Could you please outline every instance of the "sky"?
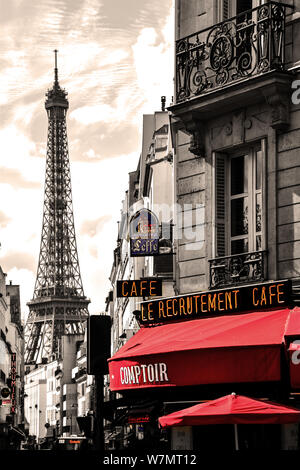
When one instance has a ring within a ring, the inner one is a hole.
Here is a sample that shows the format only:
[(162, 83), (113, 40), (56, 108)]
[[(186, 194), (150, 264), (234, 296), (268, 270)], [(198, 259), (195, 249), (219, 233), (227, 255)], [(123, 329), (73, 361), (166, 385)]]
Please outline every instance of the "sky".
[(0, 265), (7, 276), (7, 283), (20, 284), (22, 313), (24, 320), (28, 312), (27, 302), (32, 298), (36, 274), (41, 237), (47, 131), (47, 118), (44, 106), (45, 92), (53, 85), (54, 49), (58, 49), (58, 72), (60, 85), (68, 91), (69, 105), (67, 124), (75, 224), (80, 266), (85, 295), (91, 299), (90, 310), (91, 315), (104, 310), (106, 297), (110, 288), (109, 278), (117, 235), (117, 222), (120, 218), (121, 203), (128, 184), (128, 172), (136, 169), (141, 148), (142, 116), (160, 109), (160, 96), (166, 95), (169, 104), (173, 94), (173, 61), (174, 19), (173, 0), (0, 0), (0, 198)]

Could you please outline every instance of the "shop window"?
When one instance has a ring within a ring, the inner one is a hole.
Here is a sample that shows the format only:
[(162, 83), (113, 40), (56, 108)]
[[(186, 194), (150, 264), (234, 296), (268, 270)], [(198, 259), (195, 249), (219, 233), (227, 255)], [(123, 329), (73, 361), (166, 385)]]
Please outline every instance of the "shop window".
[(216, 155), (215, 165), (216, 169), (216, 196), (215, 219), (216, 233), (215, 242), (216, 246), (215, 253), (216, 257), (264, 250), (263, 229), (263, 180), (264, 156), (260, 145), (254, 147), (248, 148), (229, 155), (220, 154)]

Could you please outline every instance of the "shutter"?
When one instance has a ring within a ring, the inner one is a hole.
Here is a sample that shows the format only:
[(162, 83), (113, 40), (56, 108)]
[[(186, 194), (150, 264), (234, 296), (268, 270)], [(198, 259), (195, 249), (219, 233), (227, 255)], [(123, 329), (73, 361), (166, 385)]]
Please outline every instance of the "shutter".
[(225, 256), (226, 252), (225, 241), (225, 222), (226, 218), (225, 197), (225, 156), (218, 154), (216, 156), (216, 257)]
[(164, 238), (168, 240), (172, 240), (172, 222), (162, 222), (161, 225), (161, 238)]
[(230, 0), (223, 0), (222, 9), (222, 17), (223, 15), (222, 21), (229, 19), (230, 15)]

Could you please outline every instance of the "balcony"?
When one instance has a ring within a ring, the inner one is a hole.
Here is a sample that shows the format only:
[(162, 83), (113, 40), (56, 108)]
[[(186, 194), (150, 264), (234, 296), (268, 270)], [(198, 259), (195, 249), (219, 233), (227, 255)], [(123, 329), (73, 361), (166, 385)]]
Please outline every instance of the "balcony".
[(238, 285), (239, 284), (247, 284), (253, 282), (260, 282), (265, 280), (266, 256), (266, 251), (258, 251), (256, 252), (252, 252), (216, 258), (209, 260), (210, 266), (210, 288), (224, 288)]
[(198, 32), (176, 41), (176, 103), (169, 108), (176, 117), (183, 121), (187, 130), (193, 134), (195, 127), (195, 120), (205, 123), (209, 119), (220, 115), (220, 110), (224, 114), (241, 108), (241, 102), (243, 107), (266, 100), (274, 112), (272, 119), (272, 127), (281, 130), (288, 125), (288, 115), (282, 111), (279, 116), (279, 109), (286, 106), (290, 92), (293, 75), (285, 69), (285, 49), (286, 15), (292, 11), (289, 5), (270, 1), (260, 6)]
[(76, 373), (74, 378), (75, 380), (76, 381), (86, 376), (87, 372), (86, 368), (80, 368), (77, 373)]
[(176, 43), (176, 103), (179, 103), (226, 85), (274, 70), (284, 70), (285, 60), (285, 22), (287, 5), (275, 2), (270, 2), (261, 6), (243, 13), (235, 17), (179, 40)]

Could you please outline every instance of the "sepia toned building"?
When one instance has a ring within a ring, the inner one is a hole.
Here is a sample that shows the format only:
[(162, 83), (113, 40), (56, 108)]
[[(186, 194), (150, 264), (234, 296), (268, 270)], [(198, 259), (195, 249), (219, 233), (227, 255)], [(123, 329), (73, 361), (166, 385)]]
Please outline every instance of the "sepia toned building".
[[(133, 280), (158, 279), (162, 281), (162, 292), (164, 296), (174, 295), (173, 242), (174, 190), (173, 181), (173, 155), (171, 145), (169, 114), (165, 109), (165, 97), (162, 97), (162, 109), (153, 114), (143, 115), (142, 142), (142, 149), (137, 169), (129, 174), (129, 185), (122, 203), (121, 216), (118, 226), (118, 233), (117, 246), (114, 252), (114, 260), (110, 276), (112, 288), (107, 298), (106, 311), (112, 318), (112, 326), (111, 330), (112, 340), (112, 355), (118, 351), (124, 344), (138, 332), (139, 326), (134, 312), (138, 311), (141, 298), (135, 297), (117, 297), (117, 283), (123, 280)], [(107, 418), (105, 430), (106, 446), (113, 449), (125, 447), (130, 440), (143, 435), (134, 424), (128, 425), (127, 419), (129, 414), (136, 413), (136, 409), (152, 406), (147, 399), (142, 399), (135, 402), (123, 401), (120, 395), (112, 393), (109, 389), (109, 376), (106, 380), (105, 394)], [(132, 257), (130, 247), (130, 224), (133, 216), (142, 209), (146, 209), (156, 214), (159, 226), (159, 251), (163, 256)]]
[(76, 364), (78, 351), (83, 341), (83, 335), (64, 335), (62, 338), (62, 353), (61, 358), (54, 361), (33, 367), (27, 366), (25, 372), (25, 416), (26, 420), (29, 424), (29, 443), (33, 443), (38, 448), (50, 448), (57, 437), (65, 437), (79, 434), (79, 430), (76, 418), (78, 415), (78, 404), (77, 385), (72, 375)]
[(24, 364), (23, 360), (24, 344), (23, 328), (21, 319), (20, 296), (20, 286), (10, 283), (6, 285), (6, 276), (0, 265), (0, 449), (19, 449), (22, 440), (25, 440), (24, 428)]
[[(152, 436), (137, 436), (145, 447), (151, 447), (151, 442), (168, 449), (216, 449), (234, 449), (234, 443), (241, 449), (274, 448), (299, 449), (299, 424), (239, 425), (239, 440), (232, 425), (197, 426), (193, 425), (160, 429), (156, 418), (233, 393), (273, 401), (300, 409), (298, 344), (300, 340), (300, 246), (299, 241), (300, 201), (299, 197), (300, 165), (299, 161), (300, 111), (296, 90), (299, 84), (300, 61), (299, 52), (300, 5), (296, 1), (282, 2), (254, 0), (175, 0), (175, 78), (174, 101), (170, 107), (171, 139), (174, 150), (173, 174), (164, 177), (164, 189), (174, 187), (173, 239), (174, 259), (174, 294), (168, 292), (160, 299), (144, 299), (139, 305), (139, 330), (109, 361), (111, 390), (130, 402), (146, 399), (154, 405), (142, 408), (135, 415)], [(146, 162), (140, 161), (139, 195), (145, 190)]]

